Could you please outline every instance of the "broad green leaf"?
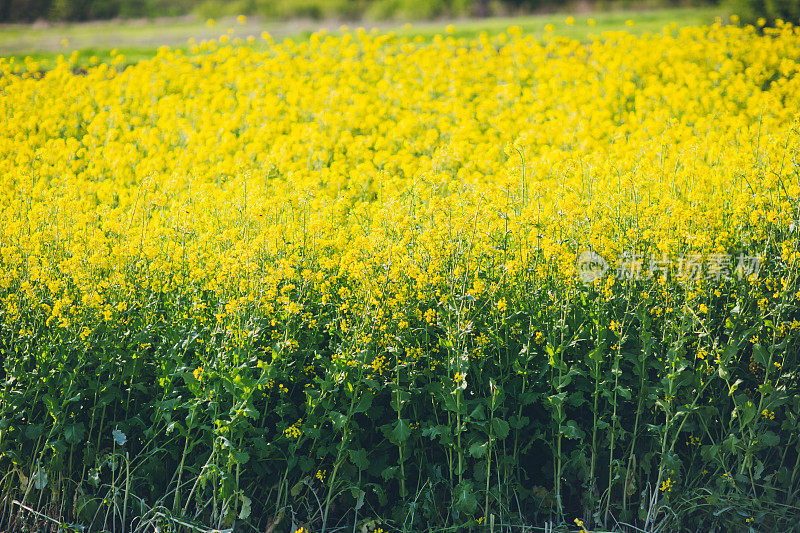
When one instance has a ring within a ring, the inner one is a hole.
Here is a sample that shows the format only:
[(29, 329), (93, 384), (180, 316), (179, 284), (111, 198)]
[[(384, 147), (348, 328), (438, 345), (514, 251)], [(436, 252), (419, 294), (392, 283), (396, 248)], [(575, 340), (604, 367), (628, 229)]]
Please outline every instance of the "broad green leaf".
[(403, 442), (408, 439), (411, 434), (411, 430), (407, 419), (398, 419), (394, 424), (393, 428), (391, 432), (391, 440), (394, 444), (398, 444)]
[(341, 430), (347, 422), (347, 417), (341, 413), (337, 411), (331, 411), (329, 414), (329, 418), (335, 430)]
[(567, 396), (567, 392), (565, 391), (560, 393), (553, 395), (548, 396), (549, 403), (555, 407), (559, 406), (563, 403)]
[(355, 466), (362, 470), (368, 469), (370, 462), (367, 457), (367, 453), (365, 449), (361, 448), (357, 450), (349, 450), (349, 455), (350, 459)]
[(64, 432), (64, 436), (67, 442), (71, 444), (76, 444), (80, 442), (83, 438), (85, 433), (85, 428), (83, 422), (78, 422), (80, 423), (71, 424), (65, 427)]
[(753, 344), (752, 352), (753, 360), (758, 363), (762, 365), (763, 367), (767, 367), (768, 363), (769, 356), (767, 351), (764, 346), (759, 343)]
[(565, 436), (570, 439), (579, 439), (583, 438), (584, 434), (582, 430), (578, 427), (577, 422), (573, 420), (568, 420), (565, 424), (561, 426), (561, 433)]
[(381, 472), (381, 477), (387, 481), (396, 477), (400, 467), (396, 466), (397, 465), (388, 467)]
[(232, 451), (231, 456), (235, 463), (240, 464), (245, 464), (249, 461), (250, 457), (248, 453), (244, 451)]
[(482, 421), (486, 419), (485, 411), (482, 404), (478, 404), (469, 415), (470, 419), (478, 421)]
[(240, 500), (242, 504), (238, 517), (242, 520), (246, 520), (250, 516), (251, 512), (251, 500), (247, 497), (242, 494), (240, 496)]
[(489, 442), (483, 441), (485, 442), (478, 442), (474, 443), (470, 446), (469, 451), (470, 455), (475, 458), (483, 457), (487, 453), (488, 447)]
[(492, 430), (495, 436), (500, 439), (505, 439), (508, 435), (510, 430), (509, 423), (504, 420), (500, 418), (494, 418), (492, 421)]
[(477, 499), (473, 492), (473, 487), (471, 483), (467, 481), (463, 481), (456, 489), (456, 498), (455, 507), (458, 511), (467, 515), (470, 515), (474, 513), (477, 507)]
[(354, 506), (354, 510), (358, 510), (362, 507), (364, 503), (365, 491), (354, 486), (351, 490), (351, 494), (356, 501)]
[(771, 431), (767, 431), (763, 434), (759, 438), (760, 443), (767, 447), (772, 447), (777, 446), (780, 442), (780, 437)]
[(48, 476), (46, 472), (43, 467), (38, 467), (31, 479), (33, 483), (34, 488), (38, 490), (43, 490), (47, 486), (48, 480)]
[(411, 395), (409, 391), (400, 389), (392, 391), (391, 396), (391, 404), (392, 408), (396, 411), (400, 411), (405, 403), (410, 399)]
[(30, 440), (34, 440), (38, 438), (42, 434), (43, 430), (43, 424), (30, 424), (26, 426), (24, 434), (26, 438)]
[(367, 411), (372, 405), (374, 393), (370, 391), (365, 391), (361, 396), (358, 401), (353, 410), (354, 413), (362, 413)]

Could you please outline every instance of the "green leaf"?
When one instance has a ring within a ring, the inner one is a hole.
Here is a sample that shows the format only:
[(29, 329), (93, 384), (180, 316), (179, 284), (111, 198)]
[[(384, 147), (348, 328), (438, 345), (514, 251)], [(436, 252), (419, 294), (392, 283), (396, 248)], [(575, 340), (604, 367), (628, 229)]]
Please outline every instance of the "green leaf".
[(759, 439), (764, 446), (768, 447), (772, 447), (777, 446), (780, 442), (780, 437), (771, 431), (767, 431)]
[(533, 392), (524, 392), (519, 397), (519, 401), (522, 406), (530, 405), (536, 401), (538, 394)]
[(427, 427), (422, 430), (422, 435), (431, 439), (433, 439), (437, 436), (441, 434), (445, 428), (445, 426), (431, 426)]
[(38, 467), (31, 479), (33, 483), (34, 488), (38, 490), (43, 490), (47, 486), (48, 480), (48, 476), (46, 472), (43, 467)]
[(244, 464), (248, 462), (250, 457), (248, 453), (244, 451), (232, 451), (231, 456), (235, 463), (240, 464)]
[(567, 397), (567, 391), (556, 394), (548, 396), (548, 401), (555, 407), (560, 406)]
[(314, 466), (314, 461), (310, 458), (305, 456), (301, 456), (298, 461), (298, 464), (303, 472), (306, 473), (310, 472)]
[(304, 486), (304, 484), (302, 480), (298, 482), (291, 488), (290, 492), (293, 497), (297, 497), (301, 492)]
[(485, 456), (488, 449), (488, 442), (484, 441), (485, 442), (477, 442), (472, 444), (469, 449), (469, 453), (473, 458), (477, 458)]
[(354, 408), (353, 413), (359, 413), (366, 412), (372, 405), (374, 393), (368, 391), (362, 394), (358, 402)]
[(24, 434), (26, 439), (33, 440), (37, 439), (41, 435), (43, 431), (43, 424), (29, 424), (26, 428)]
[(768, 359), (769, 357), (767, 351), (764, 346), (759, 343), (755, 343), (753, 346), (753, 360), (761, 365), (766, 368), (768, 365)]
[(391, 432), (391, 440), (393, 444), (398, 444), (408, 439), (411, 434), (411, 430), (407, 419), (398, 419), (395, 423)]
[(363, 506), (365, 494), (364, 490), (355, 487), (351, 489), (351, 494), (356, 501), (353, 509), (358, 510)]
[(347, 417), (341, 413), (336, 411), (332, 411), (329, 413), (329, 417), (333, 426), (335, 430), (339, 430), (343, 428), (347, 421)]
[(477, 507), (477, 500), (473, 492), (473, 488), (472, 483), (465, 481), (458, 486), (456, 490), (456, 499), (455, 506), (456, 510), (465, 514), (470, 515), (474, 513)]
[(737, 449), (740, 441), (735, 435), (731, 434), (723, 441), (722, 446), (730, 453), (737, 453)]
[(527, 425), (530, 421), (529, 417), (523, 416), (512, 415), (509, 422), (510, 427), (516, 430), (521, 429)]
[(64, 401), (64, 404), (75, 402), (81, 399), (82, 394), (79, 392), (70, 398)]
[(509, 423), (504, 420), (500, 418), (494, 418), (492, 422), (492, 430), (496, 437), (500, 439), (504, 439), (508, 436), (510, 429)]
[(243, 414), (248, 418), (253, 419), (257, 419), (261, 416), (259, 412), (252, 404), (248, 403), (243, 410)]
[(570, 394), (569, 393), (566, 403), (573, 407), (579, 407), (584, 404), (585, 404), (587, 399), (583, 391), (576, 391)]
[(80, 422), (78, 423), (69, 425), (65, 427), (64, 434), (66, 441), (71, 444), (77, 444), (82, 440), (85, 433), (85, 428), (84, 423)]
[(630, 400), (632, 396), (632, 394), (630, 390), (624, 387), (618, 386), (615, 389), (616, 392), (626, 400)]
[(98, 487), (100, 482), (99, 472), (99, 468), (93, 468), (89, 470), (88, 480), (91, 485), (95, 487)]
[(485, 411), (482, 404), (478, 404), (469, 415), (469, 418), (475, 420), (482, 421), (486, 419)]
[(599, 363), (603, 362), (605, 358), (604, 353), (605, 355), (606, 343), (602, 342), (599, 344), (586, 355), (588, 355), (588, 359), (594, 362)]
[(365, 449), (362, 448), (357, 450), (349, 450), (349, 456), (351, 461), (355, 466), (361, 470), (364, 470), (368, 468), (370, 464), (370, 462), (367, 457), (367, 453)]
[(742, 401), (738, 407), (738, 415), (740, 420), (740, 424), (746, 425), (756, 417), (757, 411), (757, 407), (755, 403), (751, 400), (747, 399), (746, 401)]
[(391, 405), (394, 410), (399, 412), (404, 404), (409, 400), (411, 396), (410, 392), (406, 390), (399, 389), (391, 392)]
[(242, 502), (242, 506), (240, 511), (238, 517), (243, 520), (247, 519), (251, 513), (251, 500), (247, 497), (242, 494), (240, 496), (240, 501)]
[(573, 420), (568, 420), (561, 428), (561, 433), (568, 438), (573, 439), (579, 439), (583, 438), (584, 434), (582, 430), (578, 427), (577, 423)]
[(387, 481), (396, 477), (399, 467), (397, 466), (392, 466), (383, 470), (381, 473), (382, 478)]

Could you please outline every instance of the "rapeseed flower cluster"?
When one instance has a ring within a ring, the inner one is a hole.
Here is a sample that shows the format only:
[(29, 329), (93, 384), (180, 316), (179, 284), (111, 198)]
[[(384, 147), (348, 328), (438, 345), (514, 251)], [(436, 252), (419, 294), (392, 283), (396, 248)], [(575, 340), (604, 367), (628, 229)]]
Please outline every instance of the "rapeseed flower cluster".
[[(568, 278), (573, 275), (575, 250), (588, 246), (610, 260), (625, 250), (721, 252), (742, 240), (756, 239), (770, 226), (789, 228), (798, 183), (762, 169), (797, 144), (798, 31), (787, 24), (765, 37), (751, 29), (716, 24), (639, 38), (625, 33), (608, 33), (586, 44), (550, 35), (522, 35), (518, 29), (473, 40), (438, 37), (431, 43), (362, 31), (336, 36), (315, 33), (307, 41), (271, 43), (263, 53), (244, 45), (199, 44), (189, 53), (163, 48), (155, 58), (121, 70), (104, 62), (76, 75), (66, 59), (40, 77), (18, 72), (19, 64), (0, 58), (0, 112), (6, 125), (0, 133), (2, 298), (5, 320), (16, 322), (21, 304), (53, 328), (96, 328), (126, 318), (126, 307), (140, 304), (141, 290), (221, 295), (225, 305), (209, 315), (202, 307), (189, 310), (198, 319), (226, 323), (255, 307), (281, 321), (304, 311), (301, 294), (312, 289), (350, 313), (351, 299), (379, 276), (404, 284), (370, 289), (373, 299), (387, 303), (384, 319), (404, 324), (397, 311), (405, 301), (426, 301), (448, 275), (477, 273), (475, 291), (492, 294), (499, 278), (550, 268)], [(468, 261), (452, 272), (447, 263), (469, 241)], [(797, 238), (790, 238), (783, 249), (795, 250)], [(498, 312), (513, 303), (498, 298)], [(421, 309), (429, 325), (436, 313)], [(352, 286), (331, 282), (345, 277)], [(347, 320), (333, 326), (347, 331)]]

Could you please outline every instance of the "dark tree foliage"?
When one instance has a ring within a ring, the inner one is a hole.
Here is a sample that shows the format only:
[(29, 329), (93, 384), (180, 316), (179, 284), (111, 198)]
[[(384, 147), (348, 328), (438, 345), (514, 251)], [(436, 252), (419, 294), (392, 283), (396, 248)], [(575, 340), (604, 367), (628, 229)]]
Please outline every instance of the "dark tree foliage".
[(730, 11), (740, 16), (742, 22), (749, 23), (756, 23), (758, 19), (763, 17), (768, 25), (772, 25), (779, 19), (797, 24), (800, 20), (800, 0), (727, 0), (726, 5)]
[(173, 16), (188, 13), (198, 3), (191, 0), (0, 0), (0, 22), (28, 22), (43, 19), (58, 21), (76, 21), (122, 17), (146, 17)]

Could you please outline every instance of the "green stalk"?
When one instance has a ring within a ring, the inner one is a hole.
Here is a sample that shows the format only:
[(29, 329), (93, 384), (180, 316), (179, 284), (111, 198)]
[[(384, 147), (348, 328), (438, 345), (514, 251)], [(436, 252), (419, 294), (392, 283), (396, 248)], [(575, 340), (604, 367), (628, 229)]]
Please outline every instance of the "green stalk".
[(599, 394), (599, 368), (600, 362), (595, 360), (595, 389), (593, 395), (593, 417), (592, 440), (592, 449), (590, 463), (590, 467), (588, 479), (589, 483), (589, 488), (590, 493), (595, 485), (594, 474), (596, 465), (597, 455), (598, 412)]
[(492, 396), (492, 400), (489, 424), (489, 436), (487, 454), (486, 481), (485, 494), (484, 517), (484, 524), (487, 523), (489, 512), (489, 497), (491, 466), (493, 435), (493, 423), (495, 406), (496, 390), (491, 384), (494, 382), (490, 381), (490, 385)]
[[(401, 499), (405, 500), (406, 496), (405, 474), (404, 463), (404, 450), (403, 441), (398, 441), (399, 462), (401, 474), (400, 481), (400, 493)], [(399, 365), (396, 365), (396, 370), (395, 372), (396, 376), (397, 416), (398, 424), (401, 419), (401, 415), (402, 405), (400, 401), (400, 370)]]
[(608, 523), (610, 505), (612, 492), (613, 480), (613, 468), (617, 418), (617, 390), (619, 373), (619, 363), (621, 356), (621, 345), (622, 340), (621, 335), (617, 342), (617, 352), (615, 357), (613, 370), (614, 378), (613, 406), (612, 411), (610, 437), (609, 466), (608, 471), (608, 483), (604, 519), (604, 523)]
[(459, 485), (461, 485), (463, 481), (463, 454), (461, 446), (462, 419), (461, 418), (461, 389), (459, 388), (456, 393), (457, 407), (457, 414), (456, 412), (457, 420), (457, 442), (458, 464), (458, 475)]
[(131, 477), (130, 472), (130, 464), (128, 452), (126, 451), (125, 457), (126, 467), (126, 478), (123, 504), (122, 523), (122, 532), (125, 533), (128, 499), (130, 492)]
[[(175, 492), (173, 507), (173, 513), (177, 513), (180, 507), (180, 493), (182, 474), (184, 469), (185, 461), (189, 448), (189, 432), (192, 428), (187, 426), (187, 433), (183, 450), (177, 473), (177, 482)], [(189, 420), (194, 420), (194, 412), (197, 406), (194, 406)]]

